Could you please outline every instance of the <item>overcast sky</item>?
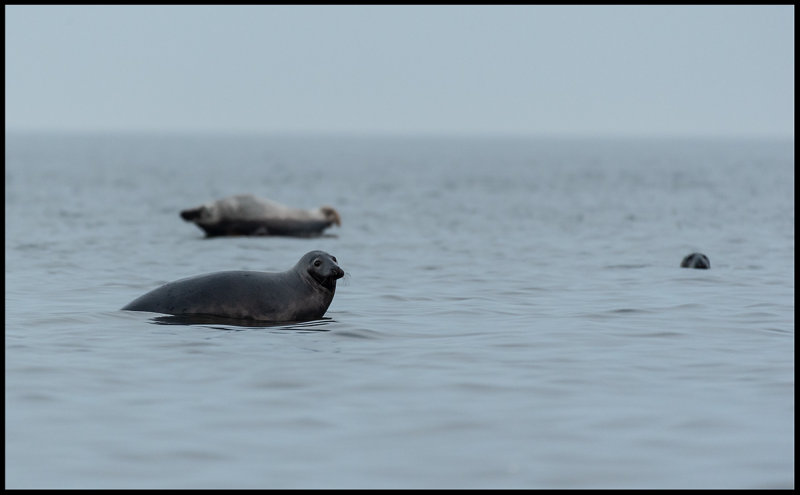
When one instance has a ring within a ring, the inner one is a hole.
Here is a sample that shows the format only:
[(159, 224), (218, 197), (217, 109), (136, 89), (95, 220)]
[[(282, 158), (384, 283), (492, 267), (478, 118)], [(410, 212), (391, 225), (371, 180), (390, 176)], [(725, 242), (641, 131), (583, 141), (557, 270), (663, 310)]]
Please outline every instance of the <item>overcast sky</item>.
[(5, 6), (6, 129), (268, 132), (329, 132), (437, 134), (723, 135), (794, 136), (794, 6), (208, 6), (18, 6)]

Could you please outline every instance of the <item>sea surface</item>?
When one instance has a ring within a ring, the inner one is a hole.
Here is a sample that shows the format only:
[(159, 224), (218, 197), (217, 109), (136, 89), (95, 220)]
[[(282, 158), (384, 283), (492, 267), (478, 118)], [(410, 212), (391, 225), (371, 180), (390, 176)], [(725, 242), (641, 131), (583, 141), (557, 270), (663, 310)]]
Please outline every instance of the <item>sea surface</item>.
[[(744, 139), (632, 139), (279, 135), (7, 134), (5, 152), (5, 488), (793, 488), (795, 484), (795, 141)], [(314, 248), (333, 253), (346, 273), (323, 320), (288, 325), (170, 324), (153, 313), (120, 311), (126, 303), (170, 280), (222, 270), (284, 271)], [(198, 227), (179, 218), (179, 210), (244, 192), (300, 207), (335, 206), (343, 221), (318, 238), (244, 237), (206, 239)], [(681, 258), (695, 250), (708, 255), (710, 270), (680, 269)]]

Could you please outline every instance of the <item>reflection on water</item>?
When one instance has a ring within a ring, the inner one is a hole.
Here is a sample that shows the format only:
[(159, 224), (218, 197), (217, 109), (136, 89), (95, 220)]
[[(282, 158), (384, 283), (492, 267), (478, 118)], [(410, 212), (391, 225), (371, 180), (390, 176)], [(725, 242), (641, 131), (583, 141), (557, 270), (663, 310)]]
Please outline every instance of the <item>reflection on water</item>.
[(149, 321), (156, 324), (165, 325), (199, 325), (222, 330), (241, 330), (239, 327), (260, 328), (279, 329), (305, 331), (329, 331), (325, 327), (328, 323), (335, 320), (329, 317), (324, 317), (318, 320), (297, 322), (270, 322), (247, 319), (231, 318), (208, 315), (165, 315), (151, 318)]

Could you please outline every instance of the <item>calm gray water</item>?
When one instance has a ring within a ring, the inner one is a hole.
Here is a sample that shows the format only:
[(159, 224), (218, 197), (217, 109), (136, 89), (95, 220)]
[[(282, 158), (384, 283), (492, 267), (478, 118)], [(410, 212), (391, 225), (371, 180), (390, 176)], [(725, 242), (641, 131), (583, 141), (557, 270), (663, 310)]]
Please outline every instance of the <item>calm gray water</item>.
[[(5, 472), (7, 488), (448, 488), (794, 488), (794, 204), (794, 141), (362, 138), (222, 136), (62, 136), (6, 134)], [(323, 321), (281, 326), (167, 325), (150, 314), (118, 310), (134, 298), (166, 282), (196, 274), (235, 269), (283, 271), (313, 248), (331, 252), (347, 272)], [(239, 192), (252, 193), (299, 207), (336, 206), (344, 223), (322, 238), (204, 238), (201, 230), (179, 218), (178, 210)], [(711, 270), (679, 269), (682, 256), (701, 250), (711, 259)]]

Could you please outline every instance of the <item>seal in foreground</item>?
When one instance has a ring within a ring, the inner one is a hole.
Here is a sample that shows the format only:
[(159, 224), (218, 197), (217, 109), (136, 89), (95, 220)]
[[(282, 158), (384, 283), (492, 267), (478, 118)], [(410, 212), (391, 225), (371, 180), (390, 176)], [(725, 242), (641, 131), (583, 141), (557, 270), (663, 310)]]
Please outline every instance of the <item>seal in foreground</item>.
[(345, 274), (337, 263), (336, 258), (325, 252), (317, 250), (305, 254), (294, 267), (284, 272), (274, 273), (251, 271), (225, 271), (191, 277), (168, 283), (145, 294), (125, 306), (123, 310), (152, 312), (176, 315), (204, 315), (275, 322), (293, 322), (320, 319), (326, 312), (334, 297), (336, 281)]
[(701, 253), (691, 253), (685, 257), (682, 261), (680, 266), (684, 268), (710, 269), (710, 262), (707, 256)]
[(205, 232), (208, 237), (238, 235), (276, 235), (306, 237), (319, 236), (327, 228), (334, 224), (340, 227), (341, 219), (337, 211), (328, 205), (309, 210), (290, 207), (268, 199), (256, 197), (248, 194), (224, 198), (193, 208), (183, 210), (179, 213), (183, 219), (194, 223)]

